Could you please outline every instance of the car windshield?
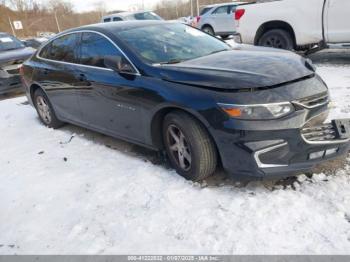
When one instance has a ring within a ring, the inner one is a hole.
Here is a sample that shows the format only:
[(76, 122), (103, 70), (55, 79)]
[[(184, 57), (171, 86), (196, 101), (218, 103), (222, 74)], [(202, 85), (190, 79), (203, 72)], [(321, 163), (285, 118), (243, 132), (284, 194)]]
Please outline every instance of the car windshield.
[(144, 60), (148, 63), (155, 64), (165, 64), (176, 63), (201, 57), (232, 49), (226, 44), (218, 39), (189, 26), (178, 23), (164, 23), (164, 24), (135, 28), (123, 31), (116, 32), (116, 35)]
[(21, 41), (14, 37), (10, 35), (0, 35), (0, 52), (2, 51), (6, 51), (18, 49), (23, 48), (25, 47), (23, 43)]

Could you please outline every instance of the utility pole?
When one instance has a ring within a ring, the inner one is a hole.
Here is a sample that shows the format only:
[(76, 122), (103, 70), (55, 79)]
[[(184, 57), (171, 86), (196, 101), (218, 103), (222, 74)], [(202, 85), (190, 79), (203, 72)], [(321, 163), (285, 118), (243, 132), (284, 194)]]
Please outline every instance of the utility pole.
[(61, 33), (61, 31), (58, 20), (57, 16), (57, 12), (55, 10), (54, 14), (57, 27), (59, 33), (60, 31)]
[(191, 16), (193, 17), (194, 16), (193, 11), (193, 0), (190, 0), (190, 4)]
[(12, 22), (10, 18), (11, 17), (8, 17), (9, 23), (13, 34), (16, 38), (16, 34), (13, 26), (12, 23)]
[(197, 16), (199, 16), (199, 0), (196, 0), (197, 8)]

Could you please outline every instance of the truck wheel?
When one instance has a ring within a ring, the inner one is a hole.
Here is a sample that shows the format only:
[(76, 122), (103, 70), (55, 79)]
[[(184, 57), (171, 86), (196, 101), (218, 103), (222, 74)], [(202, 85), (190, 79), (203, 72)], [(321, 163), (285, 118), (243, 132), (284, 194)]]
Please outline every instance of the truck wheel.
[(259, 40), (258, 43), (259, 46), (263, 46), (277, 48), (281, 49), (292, 50), (294, 47), (293, 41), (292, 37), (289, 32), (286, 31), (281, 29), (272, 29), (263, 34)]
[(205, 179), (215, 172), (217, 164), (217, 152), (214, 144), (206, 129), (195, 119), (191, 116), (184, 112), (170, 112), (165, 118), (163, 124), (163, 138), (167, 154), (172, 165), (180, 175), (189, 180), (198, 181)]
[(34, 94), (33, 101), (35, 107), (38, 113), (40, 119), (43, 124), (50, 128), (52, 128), (56, 129), (62, 126), (63, 126), (64, 123), (57, 119), (56, 115), (50, 102), (48, 98), (44, 92), (40, 89), (37, 89)]
[(214, 36), (215, 34), (215, 33), (212, 27), (208, 25), (207, 25), (203, 27), (202, 30), (203, 31), (206, 33)]

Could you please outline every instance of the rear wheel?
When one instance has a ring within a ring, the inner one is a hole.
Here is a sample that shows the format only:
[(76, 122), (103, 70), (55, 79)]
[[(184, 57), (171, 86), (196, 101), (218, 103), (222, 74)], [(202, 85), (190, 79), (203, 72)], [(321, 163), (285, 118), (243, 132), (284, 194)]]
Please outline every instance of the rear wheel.
[(57, 128), (61, 127), (64, 123), (57, 119), (56, 115), (50, 102), (46, 95), (41, 89), (37, 89), (34, 94), (33, 101), (34, 105), (36, 109), (40, 119), (43, 124), (51, 128)]
[(164, 142), (168, 157), (172, 165), (180, 175), (190, 180), (199, 181), (208, 177), (214, 173), (217, 165), (217, 152), (214, 143), (205, 129), (198, 121), (189, 115), (183, 112), (174, 112), (166, 115), (163, 125), (163, 134)]
[(208, 26), (204, 26), (202, 29), (202, 31), (204, 31), (206, 33), (214, 36), (215, 34), (215, 33), (212, 27), (207, 25)]
[(277, 48), (281, 49), (292, 50), (294, 46), (292, 37), (290, 33), (284, 30), (280, 29), (272, 29), (263, 34), (259, 40), (258, 43), (259, 46), (263, 46)]

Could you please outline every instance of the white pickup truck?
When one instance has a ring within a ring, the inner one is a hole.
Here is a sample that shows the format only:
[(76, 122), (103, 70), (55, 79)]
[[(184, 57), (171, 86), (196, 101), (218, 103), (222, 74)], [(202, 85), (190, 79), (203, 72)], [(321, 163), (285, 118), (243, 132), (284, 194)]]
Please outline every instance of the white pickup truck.
[(284, 49), (313, 52), (330, 46), (333, 44), (343, 47), (350, 47), (350, 0), (276, 0), (266, 2), (246, 4), (237, 8), (235, 15), (238, 38), (240, 38), (242, 43), (273, 47)]

